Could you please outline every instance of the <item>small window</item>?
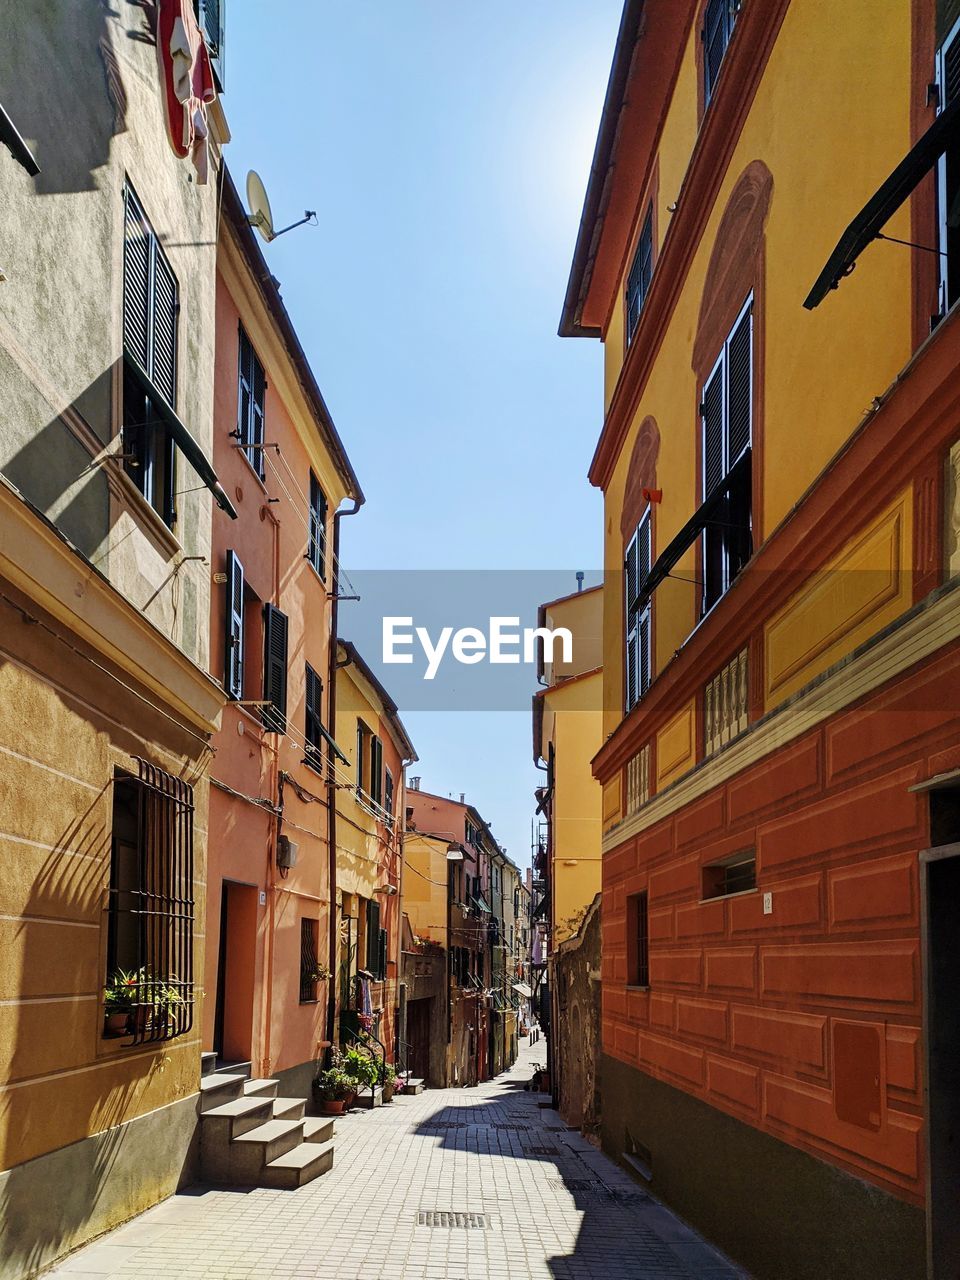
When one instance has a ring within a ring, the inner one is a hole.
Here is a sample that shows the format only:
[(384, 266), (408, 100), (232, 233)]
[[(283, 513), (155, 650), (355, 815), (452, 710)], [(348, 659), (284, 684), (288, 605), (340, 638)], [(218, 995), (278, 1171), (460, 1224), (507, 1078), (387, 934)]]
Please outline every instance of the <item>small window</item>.
[(243, 698), (244, 642), (244, 614), (245, 592), (243, 567), (234, 550), (228, 550), (226, 554), (226, 626), (225, 649), (225, 689), (230, 699), (239, 700)]
[(637, 327), (651, 281), (653, 265), (653, 212), (650, 204), (638, 241), (633, 263), (628, 278), (626, 301), (626, 332), (627, 344), (631, 342)]
[[(179, 292), (177, 279), (138, 198), (128, 184), (124, 194), (123, 337), (125, 359), (122, 420), (124, 470), (168, 527), (175, 523), (175, 443), (159, 412), (161, 402), (175, 410), (176, 404)], [(147, 383), (134, 371), (137, 367), (146, 377)]]
[(263, 698), (267, 704), (263, 709), (263, 722), (268, 731), (282, 734), (286, 732), (288, 617), (272, 603), (264, 605), (264, 665)]
[(242, 325), (239, 329), (239, 384), (237, 438), (249, 462), (262, 481), (265, 476), (265, 451), (264, 447), (266, 379), (264, 369)]
[(380, 920), (380, 903), (372, 899), (367, 899), (366, 904), (366, 969), (375, 979), (380, 980), (384, 975), (382, 971), (382, 950)]
[(394, 780), (393, 775), (390, 769), (386, 768), (384, 772), (384, 790), (383, 807), (387, 816), (388, 823), (392, 823), (392, 819), (394, 810)]
[(626, 629), (625, 652), (625, 707), (628, 712), (643, 696), (651, 683), (651, 611), (649, 599), (641, 605), (639, 598), (651, 570), (651, 518), (648, 506), (626, 551), (625, 566), (625, 607)]
[(702, 872), (702, 897), (706, 899), (732, 895), (756, 889), (756, 859), (754, 850), (745, 850), (719, 862), (705, 866)]
[(370, 750), (369, 754), (370, 764), (369, 794), (372, 801), (377, 805), (381, 805), (383, 797), (383, 753), (382, 742), (377, 735), (370, 735)]
[(310, 665), (306, 663), (305, 698), (305, 764), (319, 772), (322, 771), (324, 736), (322, 730), (322, 681)]
[[(944, 316), (960, 295), (960, 181), (960, 141), (954, 138), (937, 162), (937, 190), (940, 280), (939, 313)], [(960, 22), (957, 22), (937, 53), (936, 63), (937, 105), (938, 114), (954, 101), (960, 91)]]
[(649, 987), (649, 939), (648, 916), (648, 893), (644, 892), (627, 897), (628, 985)]
[(704, 24), (701, 35), (704, 48), (704, 103), (709, 103), (714, 91), (723, 59), (733, 31), (737, 15), (741, 6), (741, 0), (708, 0), (705, 11)]
[(358, 719), (357, 724), (356, 747), (356, 787), (358, 795), (363, 792), (365, 779), (364, 758), (366, 737), (369, 732), (363, 722)]
[(704, 502), (720, 494), (719, 504), (706, 525), (702, 538), (703, 573), (702, 614), (706, 614), (728, 589), (752, 555), (752, 399), (753, 364), (752, 298), (741, 312), (704, 387), (700, 407), (702, 435), (702, 489)]
[(310, 480), (310, 501), (308, 558), (321, 579), (325, 579), (325, 559), (326, 537), (327, 502), (316, 476), (311, 471)]
[(193, 853), (193, 789), (187, 783), (141, 760), (138, 778), (120, 771), (114, 777), (107, 943), (107, 1016), (127, 1014), (126, 1030), (134, 1044), (170, 1040), (191, 1030), (193, 1019), (194, 876)]
[(320, 978), (318, 955), (319, 924), (317, 920), (301, 917), (300, 1000), (300, 1004), (317, 1002), (318, 994), (318, 985)]

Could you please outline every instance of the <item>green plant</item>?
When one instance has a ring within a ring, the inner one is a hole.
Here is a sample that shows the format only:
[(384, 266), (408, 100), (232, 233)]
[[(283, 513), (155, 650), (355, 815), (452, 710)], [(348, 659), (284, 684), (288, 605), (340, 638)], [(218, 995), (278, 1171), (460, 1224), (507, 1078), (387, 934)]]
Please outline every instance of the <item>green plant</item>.
[(360, 1087), (368, 1087), (374, 1084), (378, 1077), (378, 1067), (369, 1054), (359, 1049), (349, 1049), (344, 1056), (343, 1068), (344, 1074), (356, 1082)]
[(344, 1099), (352, 1092), (353, 1086), (352, 1082), (339, 1068), (331, 1067), (318, 1073), (313, 1083), (315, 1093), (318, 1098), (325, 1101), (339, 1101)]
[(317, 963), (309, 973), (309, 981), (316, 982), (324, 981), (330, 977), (330, 970), (326, 965)]
[(140, 991), (143, 985), (143, 971), (127, 971), (119, 969), (111, 974), (104, 989), (104, 1007), (107, 1015), (131, 1012), (139, 1000)]
[(383, 1070), (382, 1082), (385, 1087), (390, 1087), (395, 1085), (398, 1079), (398, 1074), (393, 1064), (388, 1063), (384, 1063)]

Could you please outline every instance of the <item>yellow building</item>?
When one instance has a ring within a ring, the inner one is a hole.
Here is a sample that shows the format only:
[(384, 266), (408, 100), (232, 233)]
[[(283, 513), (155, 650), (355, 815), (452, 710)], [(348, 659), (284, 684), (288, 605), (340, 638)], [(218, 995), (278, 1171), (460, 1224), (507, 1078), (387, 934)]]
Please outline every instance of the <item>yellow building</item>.
[(0, 1275), (9, 1280), (44, 1269), (66, 1252), (153, 1204), (196, 1176), (209, 746), (225, 697), (207, 672), (212, 502), (234, 512), (212, 469), (217, 169), (225, 128), (217, 103), (209, 107), (209, 182), (174, 152), (183, 126), (167, 120), (152, 14), (125, 0), (114, 6), (19, 7), (7, 15), (9, 39), (0, 53), (3, 107), (25, 135), (19, 146), (4, 124), (0, 161), (0, 218), (4, 232), (0, 327), (0, 600)]
[(336, 867), (337, 926), (339, 939), (335, 994), (341, 1013), (341, 1028), (348, 1037), (355, 1026), (358, 1009), (356, 978), (362, 972), (369, 975), (374, 1035), (383, 1043), (387, 1061), (395, 1061), (398, 999), (401, 970), (400, 905), (404, 858), (405, 768), (418, 759), (391, 697), (352, 643), (339, 640), (336, 689), (336, 737), (349, 759), (337, 764)]
[(604, 493), (603, 732), (593, 769), (603, 788), (603, 1143), (758, 1276), (951, 1275), (960, 1249), (954, 1204), (960, 1161), (945, 1131), (958, 1106), (955, 1020), (925, 1021), (923, 1011), (952, 1008), (960, 955), (945, 909), (960, 876), (960, 751), (956, 740), (960, 423), (960, 238), (957, 234), (957, 5), (933, 3), (850, 5), (837, 0), (680, 0), (666, 5), (626, 0), (561, 321), (562, 335), (600, 338), (604, 352), (604, 421), (589, 477)]
[(595, 587), (540, 606), (537, 628), (568, 630), (572, 637), (572, 651), (567, 655), (558, 642), (552, 650), (541, 644), (538, 675), (545, 687), (533, 697), (533, 759), (547, 767), (547, 782), (539, 794), (539, 812), (543, 815), (539, 877), (547, 881), (549, 898), (548, 919), (551, 949), (574, 933), (600, 887), (601, 791), (590, 765), (602, 742), (602, 587)]

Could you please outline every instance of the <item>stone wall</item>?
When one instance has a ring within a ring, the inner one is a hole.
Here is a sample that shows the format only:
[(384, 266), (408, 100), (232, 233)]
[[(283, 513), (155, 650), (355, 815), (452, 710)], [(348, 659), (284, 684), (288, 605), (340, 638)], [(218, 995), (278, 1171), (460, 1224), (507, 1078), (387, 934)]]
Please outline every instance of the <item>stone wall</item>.
[(576, 1126), (588, 1133), (598, 1132), (601, 1112), (597, 1061), (600, 1043), (601, 1010), (600, 989), (601, 938), (600, 927), (600, 897), (598, 893), (589, 907), (576, 935), (560, 944), (553, 962), (558, 1020), (556, 1044), (556, 1085), (561, 1113), (568, 1124)]

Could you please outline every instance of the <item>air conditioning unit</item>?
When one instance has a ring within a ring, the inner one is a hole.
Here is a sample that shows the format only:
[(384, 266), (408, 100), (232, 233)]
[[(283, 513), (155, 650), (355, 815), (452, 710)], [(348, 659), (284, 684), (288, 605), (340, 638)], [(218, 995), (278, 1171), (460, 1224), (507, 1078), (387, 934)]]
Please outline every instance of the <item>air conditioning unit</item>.
[(281, 834), (278, 840), (277, 849), (277, 868), (288, 870), (294, 867), (297, 861), (298, 844), (290, 840), (288, 836)]

